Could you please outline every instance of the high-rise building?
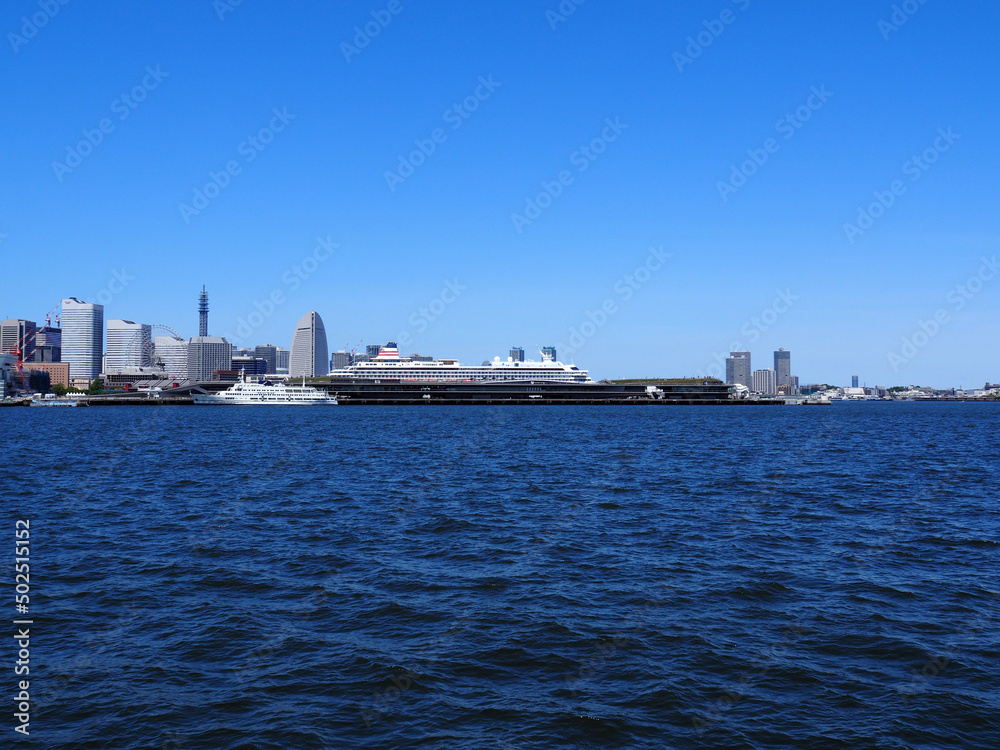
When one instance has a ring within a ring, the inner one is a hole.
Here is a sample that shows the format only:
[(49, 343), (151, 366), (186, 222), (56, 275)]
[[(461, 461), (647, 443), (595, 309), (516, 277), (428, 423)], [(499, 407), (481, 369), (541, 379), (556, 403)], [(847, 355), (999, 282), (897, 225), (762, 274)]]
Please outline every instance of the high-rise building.
[(853, 375), (852, 378), (852, 388), (858, 388), (859, 386), (859, 376), (857, 375)]
[(199, 337), (204, 337), (208, 336), (208, 318), (209, 308), (207, 291), (203, 284), (203, 289), (199, 296)]
[(37, 326), (34, 322), (22, 319), (10, 319), (0, 322), (0, 352), (12, 353), (16, 349), (20, 349), (22, 361), (29, 361), (33, 357), (36, 341)]
[(790, 395), (799, 395), (800, 391), (799, 380), (799, 376), (790, 376)]
[(350, 360), (351, 360), (350, 354), (343, 350), (332, 352), (330, 364), (331, 370), (343, 369), (351, 364)]
[(267, 366), (266, 374), (275, 374), (277, 371), (277, 347), (269, 344), (267, 345), (259, 345), (254, 348), (254, 356), (265, 359)]
[(517, 362), (524, 362), (525, 358), (524, 349), (521, 347), (512, 347), (510, 350), (510, 357), (512, 361)]
[(190, 339), (187, 346), (187, 377), (192, 380), (199, 381), (209, 381), (213, 379), (213, 372), (217, 370), (227, 371), (232, 369), (232, 346), (224, 337), (198, 336)]
[(329, 359), (327, 338), (323, 322), (318, 312), (312, 311), (302, 316), (296, 328), (293, 338), (289, 359), (289, 373), (291, 377), (326, 375)]
[(31, 361), (41, 363), (46, 362), (53, 363), (61, 362), (61, 331), (60, 327), (44, 326), (37, 330), (35, 338), (35, 347), (33, 356)]
[(760, 369), (753, 371), (753, 391), (765, 395), (777, 395), (776, 372), (772, 369)]
[(289, 358), (290, 354), (289, 350), (277, 346), (275, 356), (276, 360), (276, 374), (288, 374), (289, 370)]
[(62, 361), (70, 364), (70, 379), (78, 378), (95, 379), (100, 373), (102, 363), (104, 323), (103, 315), (104, 309), (103, 305), (81, 301), (75, 298), (61, 300)]
[(382, 349), (384, 345), (378, 344), (366, 345), (366, 353), (370, 359), (374, 359), (378, 356)]
[(247, 356), (233, 356), (231, 369), (237, 372), (241, 371), (246, 375), (267, 375), (267, 362), (263, 357)]
[(726, 384), (741, 384), (751, 389), (753, 388), (751, 365), (751, 353), (748, 351), (732, 351), (726, 361)]
[(789, 386), (791, 374), (790, 371), (790, 352), (781, 348), (774, 352), (774, 369), (778, 386)]
[(145, 367), (150, 365), (152, 350), (151, 326), (127, 320), (112, 319), (107, 321), (107, 349), (103, 371), (108, 374), (120, 372), (127, 367)]
[(542, 347), (541, 352), (542, 357), (543, 361), (557, 361), (557, 352), (555, 346), (550, 346), (546, 347)]
[(153, 361), (162, 365), (166, 373), (176, 378), (186, 378), (188, 374), (188, 343), (183, 338), (174, 336), (157, 336), (154, 340), (154, 350)]

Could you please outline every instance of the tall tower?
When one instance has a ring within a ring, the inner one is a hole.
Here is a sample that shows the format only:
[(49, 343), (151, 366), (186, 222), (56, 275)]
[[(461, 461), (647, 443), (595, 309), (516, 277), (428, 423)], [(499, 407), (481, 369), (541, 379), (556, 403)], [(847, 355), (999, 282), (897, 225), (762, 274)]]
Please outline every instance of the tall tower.
[(203, 284), (203, 289), (199, 296), (199, 336), (208, 336), (208, 315), (209, 309), (207, 292)]
[(774, 369), (776, 373), (776, 382), (777, 386), (789, 386), (791, 381), (790, 366), (790, 352), (781, 348), (774, 352)]

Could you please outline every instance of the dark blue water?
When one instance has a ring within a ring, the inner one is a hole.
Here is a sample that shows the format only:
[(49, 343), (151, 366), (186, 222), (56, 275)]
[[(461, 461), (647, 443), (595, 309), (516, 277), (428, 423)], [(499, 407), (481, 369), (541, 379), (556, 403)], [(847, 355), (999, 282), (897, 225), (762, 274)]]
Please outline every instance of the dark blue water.
[[(31, 747), (57, 748), (1000, 748), (1000, 458), (1000, 404), (859, 403), (817, 407), (372, 407), (232, 409), (168, 408), (0, 409), (5, 438), (2, 476), (5, 546), (13, 553), (14, 518), (30, 518), (32, 549)], [(1, 744), (19, 742), (7, 704)], [(14, 690), (13, 672), (4, 665), (3, 695)]]

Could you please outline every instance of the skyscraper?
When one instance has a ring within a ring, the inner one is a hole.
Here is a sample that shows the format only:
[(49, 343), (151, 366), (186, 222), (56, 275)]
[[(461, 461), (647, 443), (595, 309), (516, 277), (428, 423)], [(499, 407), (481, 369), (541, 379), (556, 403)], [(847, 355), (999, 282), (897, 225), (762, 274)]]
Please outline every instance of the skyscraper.
[(165, 372), (176, 378), (186, 378), (188, 374), (188, 344), (182, 337), (168, 336), (156, 336), (154, 342), (154, 361), (162, 363)]
[(199, 337), (204, 337), (208, 336), (208, 318), (209, 308), (207, 291), (203, 284), (203, 289), (199, 296)]
[(288, 374), (289, 368), (289, 357), (290, 353), (289, 350), (281, 347), (276, 347), (276, 374)]
[(103, 305), (83, 302), (75, 298), (62, 299), (61, 323), (62, 327), (62, 361), (70, 363), (70, 377), (94, 380), (100, 373), (103, 353), (104, 333)]
[(38, 329), (35, 338), (35, 345), (32, 361), (38, 363), (54, 363), (61, 362), (61, 328), (46, 325)]
[(311, 377), (328, 374), (329, 359), (327, 338), (323, 322), (318, 312), (312, 311), (302, 316), (296, 328), (293, 338), (289, 359), (289, 376), (298, 377), (302, 376)]
[(853, 375), (852, 378), (852, 388), (858, 388), (859, 386), (859, 376), (857, 375)]
[(776, 376), (777, 386), (790, 386), (790, 352), (780, 348), (774, 354), (774, 369)]
[(775, 371), (771, 369), (761, 369), (753, 371), (753, 391), (765, 395), (777, 395), (776, 375)]
[(370, 359), (374, 359), (378, 356), (384, 346), (380, 344), (371, 344), (366, 346), (366, 353)]
[(514, 347), (510, 349), (510, 356), (513, 362), (524, 362), (525, 358), (524, 351), (522, 347)]
[(104, 369), (105, 373), (116, 373), (128, 367), (144, 367), (149, 365), (151, 360), (152, 348), (151, 326), (127, 320), (113, 319), (107, 321), (107, 349)]
[(333, 370), (342, 369), (350, 365), (350, 354), (344, 350), (342, 350), (332, 353), (330, 365), (332, 371)]
[(192, 380), (199, 381), (207, 381), (212, 380), (213, 372), (217, 370), (232, 370), (233, 347), (224, 337), (198, 336), (190, 339), (187, 346), (187, 377)]
[(267, 366), (266, 374), (275, 374), (277, 371), (277, 347), (269, 344), (267, 345), (259, 345), (254, 348), (254, 356), (265, 359)]
[(34, 353), (35, 345), (35, 336), (37, 329), (35, 322), (22, 319), (10, 319), (0, 322), (0, 352), (12, 353), (16, 349), (20, 349), (22, 361), (29, 361)]
[(726, 384), (741, 384), (749, 388), (753, 388), (751, 365), (751, 353), (748, 351), (732, 351), (730, 356), (726, 361)]
[(555, 346), (550, 346), (548, 347), (542, 347), (541, 352), (543, 361), (557, 361), (557, 352)]

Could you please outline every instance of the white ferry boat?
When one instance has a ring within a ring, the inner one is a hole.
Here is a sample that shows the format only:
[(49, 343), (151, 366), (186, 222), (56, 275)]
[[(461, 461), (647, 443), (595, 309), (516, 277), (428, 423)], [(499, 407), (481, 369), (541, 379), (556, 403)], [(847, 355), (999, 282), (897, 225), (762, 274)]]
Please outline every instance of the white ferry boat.
[(400, 356), (395, 342), (389, 342), (375, 358), (331, 371), (330, 377), (336, 379), (380, 381), (385, 380), (415, 381), (480, 382), (524, 381), (535, 382), (593, 383), (587, 370), (582, 370), (573, 364), (566, 364), (544, 355), (542, 361), (517, 361), (509, 356), (505, 362), (498, 357), (479, 366), (465, 366), (453, 359), (422, 361)]
[(238, 382), (228, 389), (217, 394), (199, 393), (191, 393), (195, 405), (338, 405), (336, 398), (311, 386), (280, 383), (276, 384), (266, 380), (262, 382)]

